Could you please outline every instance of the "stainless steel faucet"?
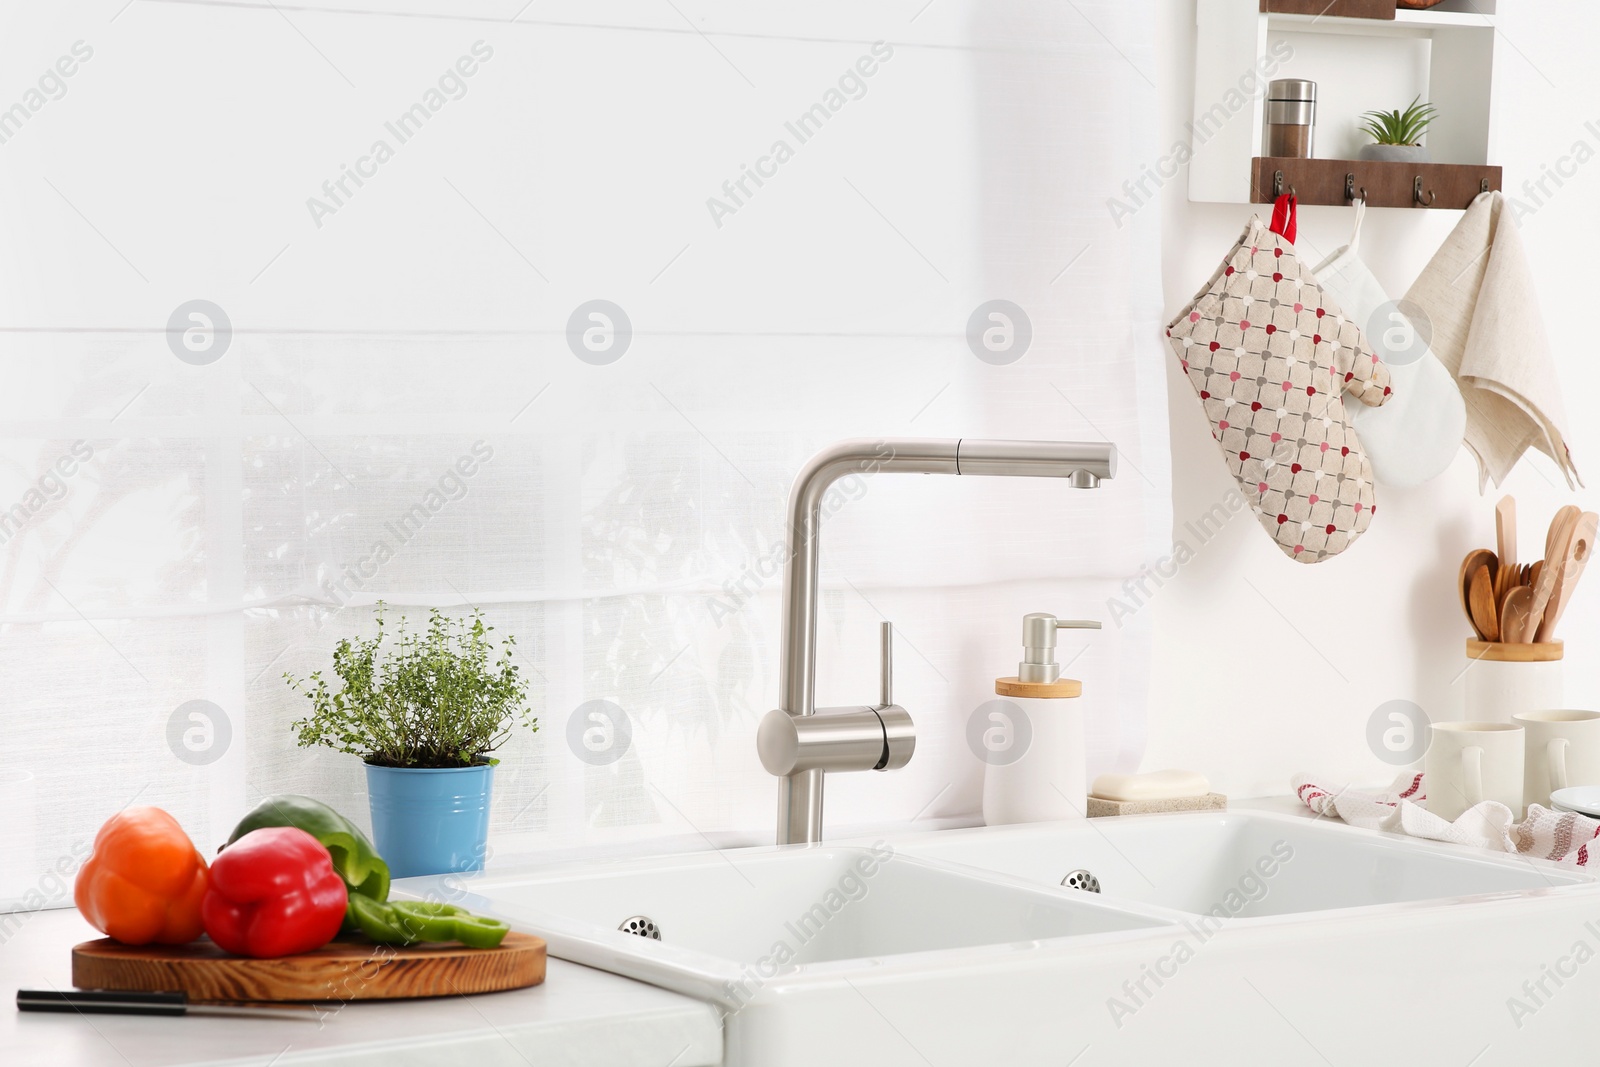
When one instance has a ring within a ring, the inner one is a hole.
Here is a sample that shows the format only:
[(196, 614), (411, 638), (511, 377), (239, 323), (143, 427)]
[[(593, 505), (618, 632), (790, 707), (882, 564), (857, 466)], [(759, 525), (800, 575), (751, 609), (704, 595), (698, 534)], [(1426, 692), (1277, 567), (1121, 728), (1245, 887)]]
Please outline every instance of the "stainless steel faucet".
[(908, 711), (892, 702), (892, 627), (882, 624), (881, 695), (877, 705), (816, 709), (814, 703), (819, 543), (822, 501), (832, 483), (850, 474), (908, 473), (1066, 478), (1074, 488), (1093, 488), (1116, 473), (1117, 451), (1110, 443), (894, 438), (844, 440), (814, 455), (797, 476), (789, 496), (787, 526), (788, 545), (782, 619), (781, 707), (765, 715), (758, 730), (758, 751), (764, 767), (780, 779), (777, 843), (816, 842), (821, 839), (824, 772), (897, 769), (909, 762), (915, 747), (914, 727)]

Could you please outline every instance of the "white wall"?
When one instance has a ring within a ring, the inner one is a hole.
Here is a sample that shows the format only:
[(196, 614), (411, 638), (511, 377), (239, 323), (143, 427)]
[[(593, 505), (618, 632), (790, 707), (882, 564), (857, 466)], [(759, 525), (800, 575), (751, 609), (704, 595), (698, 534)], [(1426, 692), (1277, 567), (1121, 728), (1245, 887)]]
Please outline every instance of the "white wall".
[[(829, 786), (833, 822), (972, 816), (982, 773), (962, 738), (966, 717), (1016, 657), (1015, 617), (1030, 609), (1105, 616), (1106, 581), (1160, 555), (1168, 459), (1159, 375), (1166, 375), (1177, 529), (1233, 486), (1190, 390), (1158, 338), (1151, 228), (1164, 216), (1166, 310), (1186, 300), (1240, 231), (1247, 209), (1188, 204), (1181, 175), (1124, 230), (1102, 207), (1191, 117), (1192, 3), (1159, 0), (1157, 21), (1119, 3), (693, 4), (691, 26), (668, 5), (543, 3), (512, 25), (520, 0), (451, 6), (449, 19), (361, 16), (361, 9), (438, 11), (438, 0), (311, 0), (281, 14), (266, 4), (107, 2), (0, 7), (0, 107), (12, 102), (81, 37), (97, 54), (0, 152), (0, 440), (7, 502), (75, 435), (104, 441), (110, 458), (4, 556), (5, 755), (39, 772), (32, 793), (7, 807), (64, 813), (69, 841), (133, 796), (171, 808), (205, 838), (263, 792), (297, 788), (360, 808), (360, 768), (351, 758), (294, 750), (286, 724), (300, 710), (275, 676), (314, 669), (363, 611), (303, 607), (238, 613), (240, 599), (288, 595), (361, 551), (370, 525), (417, 496), (480, 433), (497, 444), (494, 468), (366, 592), (419, 602), (493, 595), (497, 619), (534, 643), (545, 731), (507, 751), (497, 833), (526, 829), (565, 841), (724, 829), (765, 838), (775, 789), (753, 759), (754, 722), (776, 700), (776, 585), (745, 604), (735, 642), (706, 615), (706, 602), (774, 535), (790, 474), (812, 448), (846, 434), (1108, 437), (1131, 462), (1097, 495), (930, 479), (883, 485), (837, 519), (828, 550), (820, 699), (846, 703), (875, 691), (873, 626), (882, 613), (902, 624), (900, 693), (919, 719), (918, 761), (899, 774), (840, 776)], [(1194, 766), (1232, 795), (1281, 793), (1295, 770), (1385, 778), (1363, 736), (1378, 703), (1405, 697), (1444, 717), (1459, 708), (1462, 623), (1451, 588), (1461, 552), (1490, 540), (1490, 514), (1467, 456), (1425, 490), (1381, 493), (1383, 514), (1347, 556), (1311, 569), (1288, 562), (1247, 517), (1235, 518), (1124, 631), (1107, 630), (1074, 669), (1100, 694), (1144, 684), (1113, 674), (1119, 640), (1141, 648), (1155, 625), (1147, 767)], [(1595, 41), (1600, 15), (1576, 1), (1503, 4), (1501, 157), (1512, 189), (1572, 148), (1600, 81), (1578, 41)], [(1574, 414), (1573, 449), (1581, 468), (1600, 448), (1579, 398), (1594, 391), (1581, 313), (1592, 300), (1573, 238), (1596, 232), (1596, 175), (1587, 168), (1526, 225)], [(899, 42), (895, 61), (806, 151), (721, 230), (706, 219), (704, 199), (879, 37)], [(310, 223), (304, 201), (481, 36), (499, 49), (477, 80), (323, 227)], [(570, 758), (562, 736), (570, 708), (598, 696), (644, 708), (633, 762), (598, 770)], [(1457, 216), (1374, 211), (1364, 244), (1378, 276), (1400, 293)], [(962, 335), (972, 305), (999, 294), (1038, 308), (1037, 356), (1002, 369), (975, 361)], [(586, 367), (566, 353), (561, 328), (572, 305), (601, 294), (627, 305), (640, 327), (635, 349), (615, 368)], [(234, 314), (237, 350), (211, 369), (179, 364), (161, 332), (172, 306), (202, 295)], [(177, 705), (213, 698), (235, 715), (235, 748), (208, 769), (175, 760), (164, 732)], [(1142, 701), (1098, 711), (1101, 764), (1135, 762), (1145, 735)], [(1515, 473), (1528, 542), (1567, 493), (1538, 459)], [(1587, 588), (1568, 619), (1573, 702), (1600, 699), (1580, 664), (1600, 625)], [(1345, 237), (1344, 211), (1307, 208), (1301, 243), (1331, 252)], [(357, 498), (329, 470), (329, 456), (364, 485)]]
[[(1310, 567), (1288, 561), (1244, 512), (1156, 596), (1157, 647), (1146, 767), (1187, 766), (1206, 771), (1221, 790), (1236, 795), (1285, 792), (1290, 773), (1310, 770), (1349, 780), (1388, 782), (1394, 770), (1371, 756), (1364, 736), (1368, 717), (1383, 701), (1413, 700), (1435, 719), (1462, 716), (1463, 639), (1470, 633), (1453, 593), (1460, 559), (1470, 547), (1493, 546), (1493, 490), (1480, 498), (1475, 465), (1464, 449), (1450, 469), (1427, 486), (1409, 490), (1379, 489), (1380, 513), (1367, 534), (1340, 558)], [(1600, 131), (1584, 125), (1600, 118), (1600, 71), (1593, 62), (1593, 45), (1600, 40), (1600, 9), (1581, 0), (1509, 0), (1499, 5), (1497, 145), (1507, 193), (1537, 206), (1523, 186), (1583, 142), (1600, 151)], [(1542, 305), (1566, 395), (1573, 456), (1592, 486), (1600, 485), (1600, 426), (1591, 407), (1600, 379), (1590, 328), (1597, 272), (1587, 244), (1600, 230), (1600, 165), (1589, 164), (1523, 223), (1523, 235), (1543, 292)], [(1182, 175), (1162, 188), (1165, 306), (1169, 315), (1187, 302), (1237, 236), (1250, 208), (1189, 203)], [(1169, 359), (1175, 526), (1199, 516), (1233, 486), (1192, 390)], [(1460, 216), (1454, 212), (1373, 210), (1363, 228), (1362, 255), (1394, 297), (1400, 297)], [(1537, 455), (1518, 466), (1504, 488), (1518, 498), (1522, 545), (1542, 545), (1548, 518), (1560, 504), (1600, 505), (1594, 490), (1570, 493), (1552, 463)], [(1177, 137), (1192, 108), (1193, 3), (1174, 1), (1160, 34), (1167, 141)], [(1588, 667), (1600, 636), (1600, 583), (1591, 578), (1564, 618), (1569, 706), (1600, 707), (1600, 680)], [(1313, 264), (1347, 241), (1350, 222), (1347, 208), (1302, 208), (1299, 244)]]

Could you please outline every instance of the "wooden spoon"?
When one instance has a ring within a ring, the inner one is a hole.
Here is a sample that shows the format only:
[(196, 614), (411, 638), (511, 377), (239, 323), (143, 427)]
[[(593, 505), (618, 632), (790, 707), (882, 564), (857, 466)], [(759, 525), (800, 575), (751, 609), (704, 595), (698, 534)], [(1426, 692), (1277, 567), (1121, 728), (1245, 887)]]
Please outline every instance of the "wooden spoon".
[(1526, 643), (1530, 636), (1526, 630), (1532, 598), (1532, 588), (1525, 585), (1516, 585), (1509, 590), (1501, 607), (1501, 640), (1506, 643)]
[(1516, 514), (1514, 497), (1508, 494), (1497, 503), (1495, 510), (1497, 553), (1499, 564), (1498, 580), (1496, 585), (1497, 601), (1503, 601), (1505, 594), (1513, 587), (1520, 572), (1517, 561)]
[(1553, 632), (1594, 549), (1597, 531), (1600, 526), (1600, 516), (1593, 512), (1583, 512), (1576, 523), (1567, 554), (1560, 564), (1556, 587), (1542, 617), (1538, 622), (1534, 641), (1548, 642), (1553, 639)]
[(1479, 640), (1489, 640), (1477, 623), (1471, 608), (1470, 597), (1470, 582), (1474, 572), (1480, 568), (1488, 567), (1493, 574), (1495, 557), (1491, 551), (1486, 549), (1476, 549), (1467, 553), (1461, 564), (1458, 586), (1462, 609)]
[(1497, 609), (1493, 594), (1491, 570), (1488, 566), (1480, 566), (1474, 570), (1469, 581), (1469, 603), (1474, 625), (1485, 641), (1495, 642), (1501, 639)]

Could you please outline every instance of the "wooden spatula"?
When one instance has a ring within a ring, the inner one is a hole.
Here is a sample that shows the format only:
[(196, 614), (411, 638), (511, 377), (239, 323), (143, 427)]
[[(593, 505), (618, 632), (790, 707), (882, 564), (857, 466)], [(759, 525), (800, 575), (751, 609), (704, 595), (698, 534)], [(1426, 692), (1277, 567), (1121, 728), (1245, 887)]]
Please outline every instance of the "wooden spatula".
[(1576, 507), (1570, 505), (1560, 509), (1553, 521), (1547, 541), (1547, 555), (1537, 583), (1533, 587), (1533, 598), (1529, 613), (1527, 627), (1530, 634), (1536, 634), (1542, 622), (1561, 571), (1571, 549), (1581, 513)]
[(1583, 512), (1577, 520), (1567, 552), (1560, 564), (1555, 590), (1545, 608), (1542, 618), (1538, 621), (1534, 640), (1544, 642), (1552, 641), (1554, 630), (1593, 551), (1600, 522), (1600, 516), (1593, 512)]
[(1495, 510), (1497, 550), (1499, 569), (1495, 590), (1497, 602), (1502, 602), (1506, 594), (1515, 584), (1519, 571), (1517, 557), (1516, 512), (1514, 497), (1508, 494), (1497, 503)]
[(1581, 509), (1574, 505), (1565, 505), (1558, 510), (1553, 517), (1547, 535), (1544, 558), (1553, 563), (1560, 558), (1556, 550), (1556, 536), (1563, 522), (1569, 518), (1574, 521), (1581, 513)]

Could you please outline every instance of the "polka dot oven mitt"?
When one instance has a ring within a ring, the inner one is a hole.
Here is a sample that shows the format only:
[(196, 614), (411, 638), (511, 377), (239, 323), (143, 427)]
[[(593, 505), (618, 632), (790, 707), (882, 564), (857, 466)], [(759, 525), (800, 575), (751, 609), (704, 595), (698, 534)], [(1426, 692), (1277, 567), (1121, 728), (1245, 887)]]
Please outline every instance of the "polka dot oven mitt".
[(1338, 395), (1343, 391), (1370, 408), (1382, 405), (1390, 397), (1389, 369), (1378, 361), (1355, 322), (1345, 318), (1296, 254), (1294, 245), (1254, 216), (1237, 245), (1201, 293), (1167, 328), (1168, 340), (1201, 401), (1230, 470), (1265, 530), (1290, 558), (1306, 563), (1320, 562), (1343, 551), (1366, 530), (1376, 510), (1373, 474)]

